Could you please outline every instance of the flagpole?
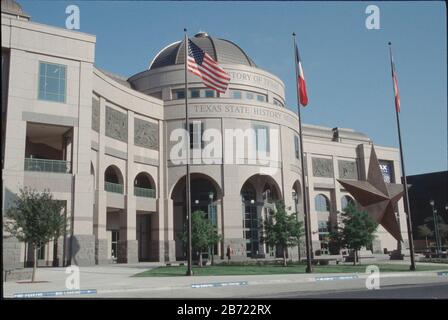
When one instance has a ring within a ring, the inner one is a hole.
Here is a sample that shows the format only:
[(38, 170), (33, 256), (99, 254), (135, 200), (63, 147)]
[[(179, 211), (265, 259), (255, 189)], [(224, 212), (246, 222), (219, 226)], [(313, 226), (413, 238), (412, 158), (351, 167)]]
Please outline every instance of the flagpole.
[(185, 77), (185, 89), (184, 93), (185, 99), (185, 116), (187, 137), (186, 138), (186, 196), (185, 194), (186, 199), (185, 202), (187, 211), (186, 215), (187, 221), (187, 239), (187, 258), (188, 260), (187, 265), (187, 269), (186, 276), (193, 276), (192, 265), (192, 235), (191, 202), (190, 187), (191, 183), (190, 178), (190, 168), (189, 164), (190, 160), (190, 138), (189, 129), (188, 100), (188, 75), (187, 68), (188, 46), (188, 41), (187, 30), (185, 27), (184, 30), (185, 34), (184, 39), (184, 45), (185, 53), (184, 61)]
[[(410, 255), (411, 263), (410, 268), (411, 272), (416, 270), (414, 253), (414, 248), (412, 234), (412, 227), (410, 206), (409, 204), (408, 187), (407, 180), (405, 170), (405, 165), (403, 153), (399, 115), (399, 111), (396, 104), (395, 109), (396, 117), (398, 133), (400, 154), (401, 162), (402, 174), (405, 192), (404, 196), (404, 200), (406, 217), (408, 236)], [(393, 58), (392, 53), (391, 42), (389, 42), (389, 50), (391, 63), (392, 73), (392, 79), (395, 93), (395, 86), (394, 77), (396, 77), (396, 72), (393, 63)]]
[(295, 33), (293, 33), (294, 51), (295, 60), (296, 82), (297, 97), (299, 129), (301, 164), (303, 195), (304, 218), (305, 222), (305, 234), (306, 248), (307, 262), (306, 273), (313, 273), (312, 264), (312, 246), (311, 241), (310, 218), (308, 212), (308, 195), (307, 191), (305, 175), (303, 139), (302, 128), (301, 108), (299, 96), (298, 81), (298, 69), (296, 53), (297, 51)]

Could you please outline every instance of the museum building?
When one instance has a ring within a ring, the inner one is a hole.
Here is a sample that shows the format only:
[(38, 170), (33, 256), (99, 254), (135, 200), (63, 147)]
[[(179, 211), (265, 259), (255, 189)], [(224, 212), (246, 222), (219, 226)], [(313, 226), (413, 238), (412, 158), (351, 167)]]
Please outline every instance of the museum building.
[[(55, 199), (63, 202), (69, 225), (66, 233), (38, 250), (38, 265), (129, 263), (144, 261), (184, 261), (187, 253), (180, 238), (185, 222), (185, 167), (171, 152), (178, 142), (172, 137), (176, 129), (185, 128), (185, 93), (189, 97), (190, 136), (203, 136), (202, 140), (191, 142), (191, 210), (203, 210), (217, 227), (222, 239), (213, 250), (217, 259), (223, 258), (228, 244), (233, 248), (234, 259), (273, 258), (278, 252), (262, 242), (262, 222), (275, 208), (275, 201), (281, 200), (303, 220), (300, 153), (297, 114), (286, 107), (284, 82), (276, 76), (262, 69), (236, 43), (201, 32), (191, 37), (192, 41), (220, 64), (231, 77), (228, 89), (223, 95), (205, 87), (198, 77), (189, 73), (189, 92), (184, 91), (184, 41), (176, 41), (166, 46), (150, 61), (148, 69), (128, 78), (115, 75), (95, 67), (95, 50), (96, 36), (33, 22), (14, 0), (1, 0), (2, 64), (2, 181), (3, 213), (14, 201), (19, 190), (25, 186), (40, 190), (49, 189)], [(323, 127), (305, 124), (303, 134), (313, 250), (326, 250), (328, 234), (338, 223), (341, 211), (353, 200), (336, 179), (365, 179), (372, 143), (369, 137), (352, 129)], [(24, 266), (33, 260), (30, 246), (3, 233), (3, 266)], [(400, 182), (399, 150), (395, 148), (375, 146), (385, 178), (392, 182)], [(209, 129), (220, 134), (219, 145), (226, 146), (230, 140), (241, 143), (240, 133), (253, 128), (256, 133), (253, 143), (208, 154), (202, 153), (212, 141), (204, 138)], [(375, 253), (397, 248), (397, 241), (379, 225), (377, 236), (370, 249)], [(407, 239), (403, 200), (397, 208), (403, 239)], [(277, 156), (267, 161), (254, 156), (253, 149)], [(292, 258), (297, 258), (298, 248), (291, 248), (287, 254)], [(230, 152), (234, 153), (233, 162), (224, 161)]]

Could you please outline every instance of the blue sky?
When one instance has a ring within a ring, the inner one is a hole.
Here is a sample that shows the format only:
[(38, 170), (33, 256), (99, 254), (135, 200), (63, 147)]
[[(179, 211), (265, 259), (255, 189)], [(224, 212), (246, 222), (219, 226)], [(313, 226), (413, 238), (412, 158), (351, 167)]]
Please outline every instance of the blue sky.
[[(75, 4), (80, 7), (81, 27), (80, 31), (97, 35), (96, 66), (126, 77), (146, 69), (154, 56), (166, 45), (182, 38), (184, 27), (188, 28), (190, 36), (201, 30), (215, 37), (228, 39), (238, 44), (260, 67), (280, 77), (286, 85), (286, 98), (288, 107), (296, 111), (296, 96), (291, 32), (297, 32), (310, 101), (302, 113), (304, 122), (332, 127), (352, 128), (368, 135), (378, 145), (398, 147), (398, 143), (387, 42), (392, 40), (400, 90), (402, 111), (400, 115), (407, 175), (447, 170), (447, 104), (446, 25), (445, 6), (443, 2), (208, 2), (95, 1), (18, 1), (34, 21), (65, 28), (66, 5)], [(371, 3), (380, 8), (380, 30), (369, 30), (365, 28), (366, 8)]]

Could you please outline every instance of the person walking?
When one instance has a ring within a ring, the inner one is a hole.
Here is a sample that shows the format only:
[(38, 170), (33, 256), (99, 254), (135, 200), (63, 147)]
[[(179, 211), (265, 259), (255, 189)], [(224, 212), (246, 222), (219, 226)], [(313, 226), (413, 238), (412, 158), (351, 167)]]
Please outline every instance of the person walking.
[(230, 245), (228, 245), (227, 248), (226, 256), (227, 256), (228, 262), (229, 264), (231, 257), (231, 250), (232, 252)]

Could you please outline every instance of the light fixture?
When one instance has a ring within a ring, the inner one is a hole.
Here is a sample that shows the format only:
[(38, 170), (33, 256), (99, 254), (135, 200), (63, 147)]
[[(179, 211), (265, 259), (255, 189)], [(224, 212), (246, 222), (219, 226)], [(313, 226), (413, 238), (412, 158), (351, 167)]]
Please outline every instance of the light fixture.
[(255, 200), (253, 199), (249, 201), (251, 202), (249, 203), (254, 204), (255, 202)]
[(195, 204), (199, 204), (199, 200), (195, 200)]
[(434, 200), (431, 199), (429, 202), (431, 206), (434, 206), (435, 203)]

